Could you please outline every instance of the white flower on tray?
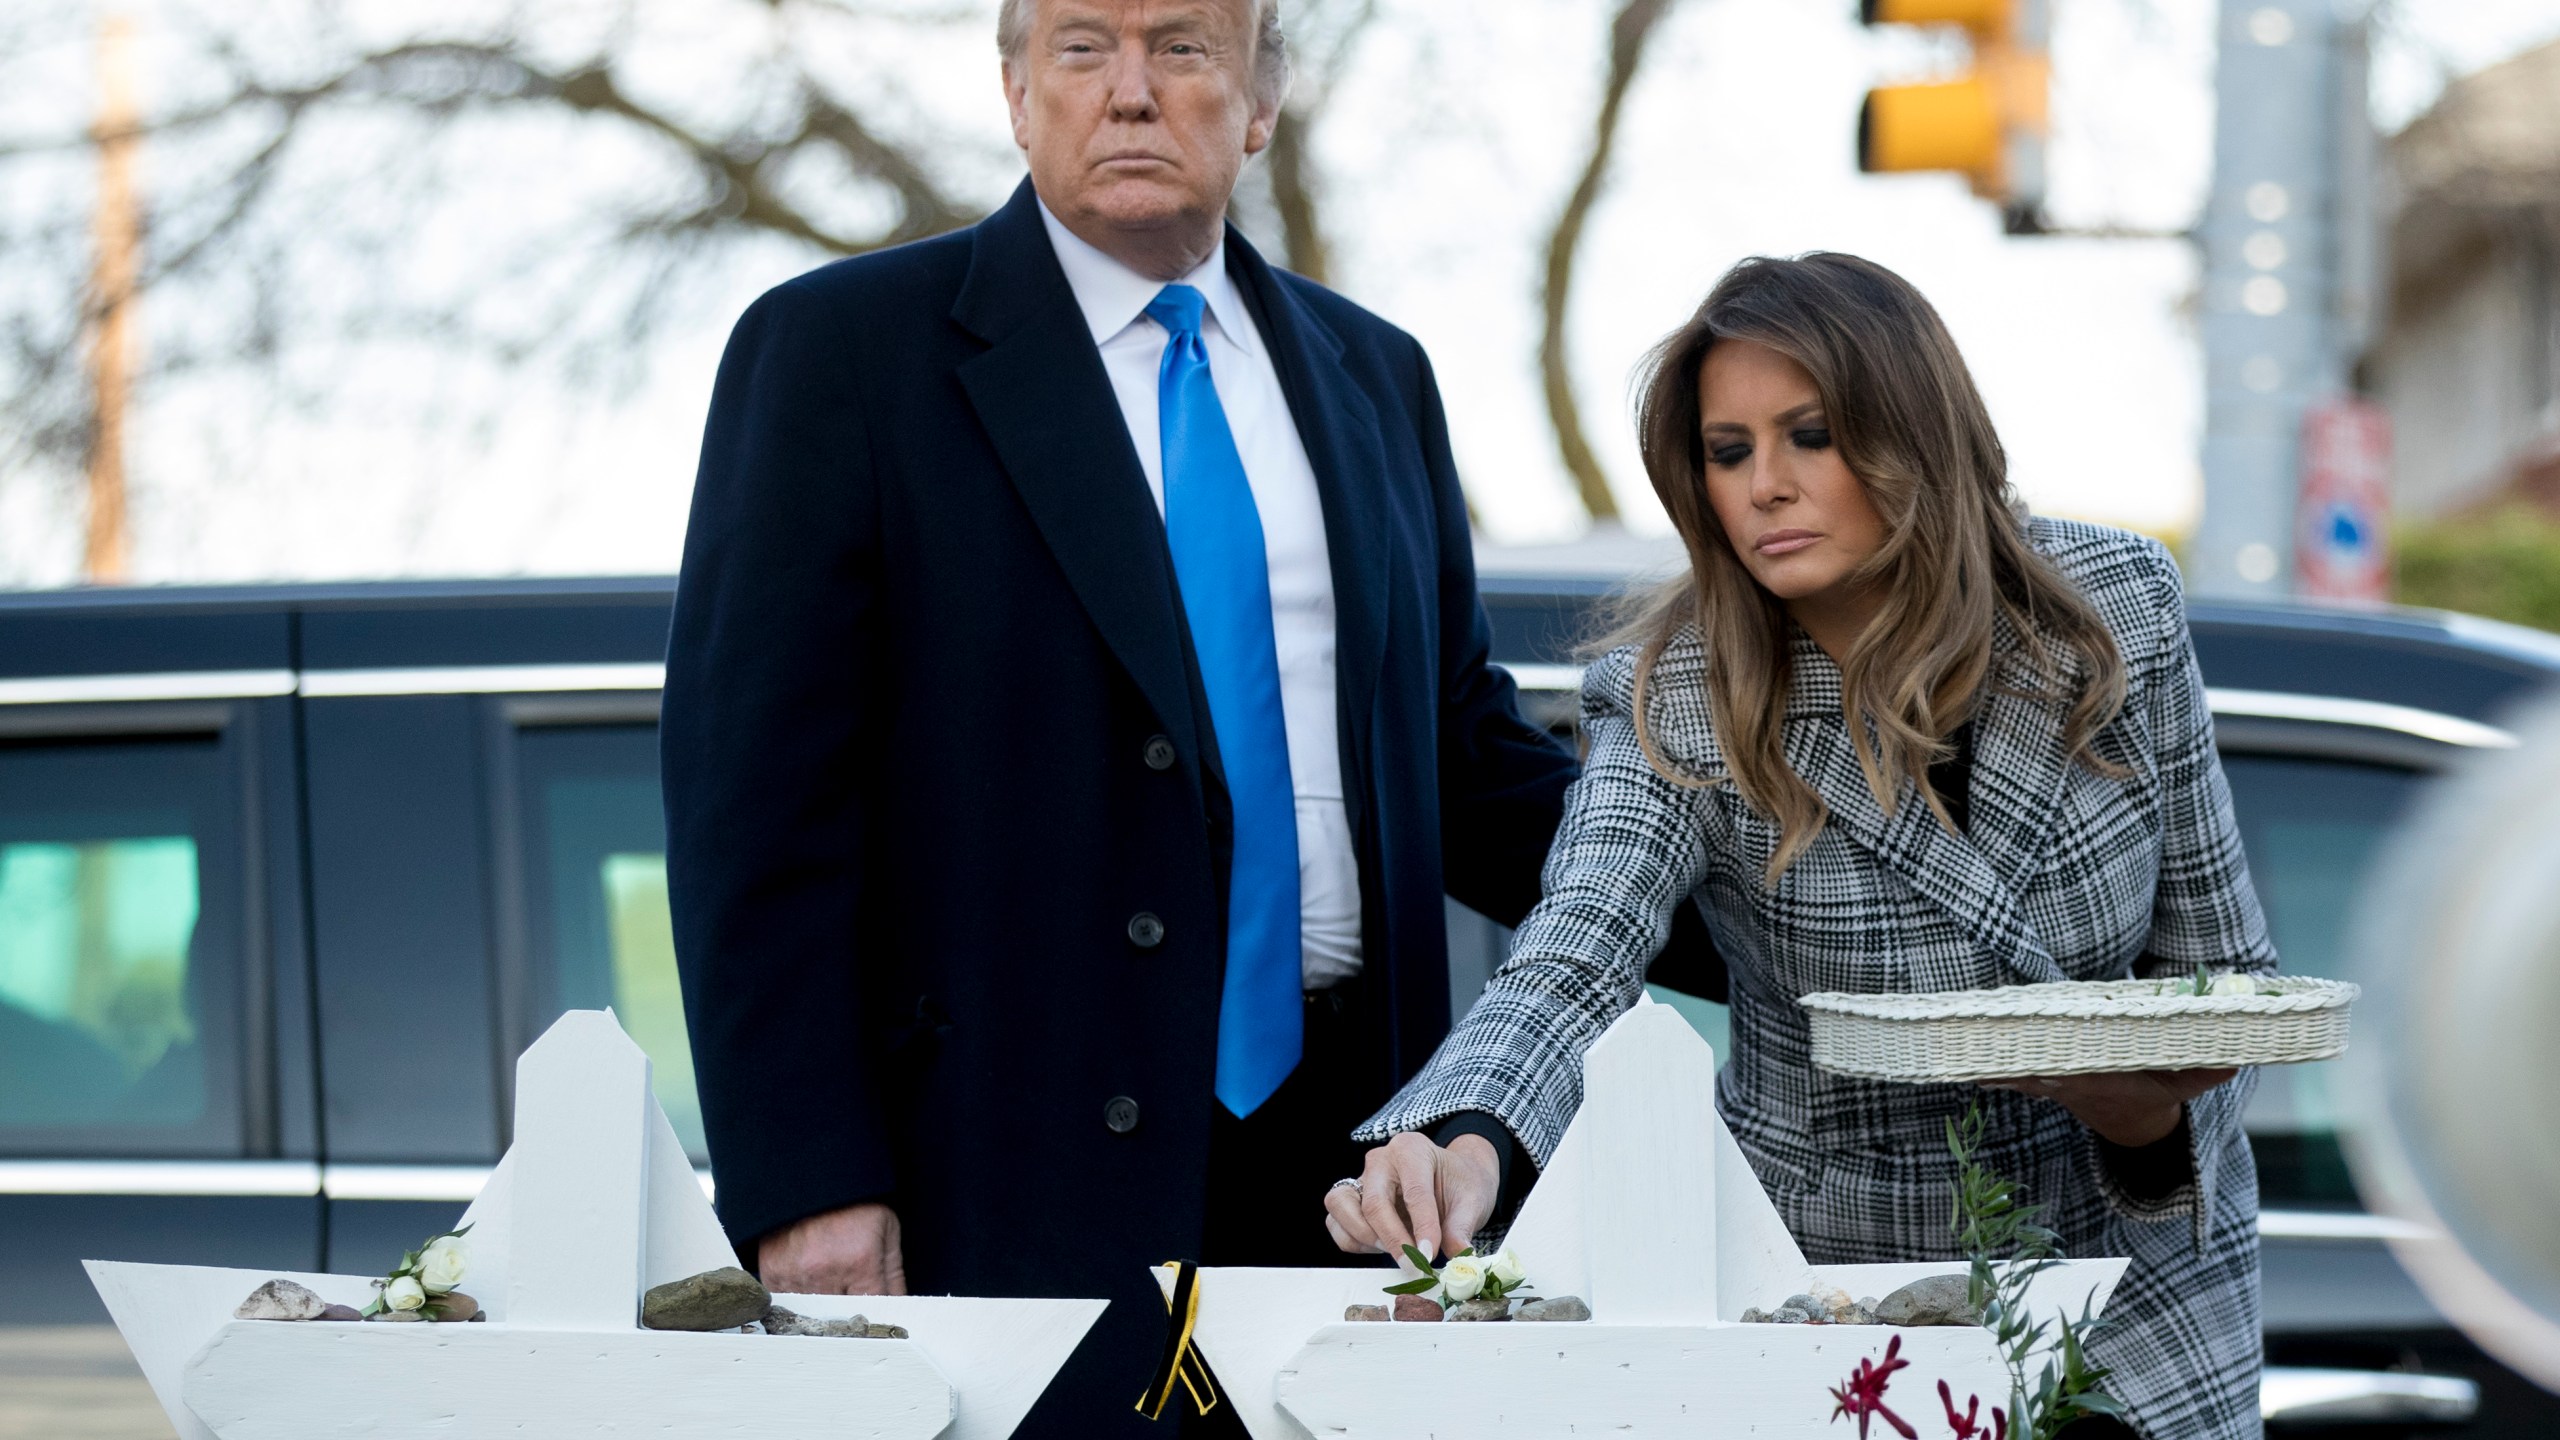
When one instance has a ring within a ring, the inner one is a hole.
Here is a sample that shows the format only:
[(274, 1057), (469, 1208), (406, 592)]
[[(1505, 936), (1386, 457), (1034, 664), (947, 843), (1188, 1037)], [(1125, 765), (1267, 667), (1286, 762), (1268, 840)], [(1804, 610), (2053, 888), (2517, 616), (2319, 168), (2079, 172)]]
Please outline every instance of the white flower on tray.
[(388, 1281), (381, 1294), (381, 1300), (387, 1309), (399, 1311), (414, 1311), (424, 1307), (428, 1297), (424, 1287), (415, 1276), (403, 1275)]
[(1507, 1289), (1519, 1286), (1525, 1282), (1526, 1276), (1522, 1262), (1512, 1248), (1505, 1246), (1490, 1259), (1486, 1267), (1488, 1276)]

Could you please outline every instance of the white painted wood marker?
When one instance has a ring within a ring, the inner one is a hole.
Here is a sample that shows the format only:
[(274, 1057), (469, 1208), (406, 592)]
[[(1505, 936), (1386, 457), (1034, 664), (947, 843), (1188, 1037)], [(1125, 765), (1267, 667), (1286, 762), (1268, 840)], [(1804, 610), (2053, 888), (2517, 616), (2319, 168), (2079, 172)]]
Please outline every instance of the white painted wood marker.
[[(649, 1086), (649, 1062), (606, 1011), (566, 1014), (519, 1060), (514, 1142), (466, 1214), (470, 1260), (461, 1288), (482, 1301), (488, 1320), (469, 1324), (235, 1321), (231, 1311), (274, 1272), (88, 1261), (88, 1271), (182, 1440), (321, 1440), (321, 1436), (451, 1440), (533, 1434), (552, 1440), (647, 1434), (668, 1440), (932, 1440), (1002, 1440), (1011, 1433), (1106, 1305), (1101, 1300), (776, 1296), (777, 1302), (812, 1318), (867, 1317), (909, 1328), (910, 1341), (644, 1331), (636, 1319), (647, 1287), (736, 1263), (734, 1254)], [(366, 1276), (286, 1275), (334, 1303), (362, 1306), (373, 1294)]]
[[(1196, 1342), (1254, 1439), (1591, 1436), (1839, 1440), (1829, 1389), (1898, 1336), (1908, 1368), (1894, 1397), (1906, 1417), (1936, 1416), (1935, 1382), (2004, 1405), (2009, 1381), (1986, 1330), (1736, 1324), (1746, 1307), (1770, 1308), (1820, 1283), (1875, 1297), (1932, 1274), (1964, 1273), (1959, 1263), (1810, 1266), (1712, 1104), (1713, 1052), (1671, 1008), (1644, 1002), (1620, 1018), (1585, 1054), (1585, 1100), (1504, 1240), (1521, 1258), (1537, 1295), (1583, 1295), (1594, 1317), (1584, 1323), (1342, 1323), (1346, 1305), (1379, 1303), (1394, 1271), (1203, 1269)], [(2027, 1302), (2039, 1314), (2101, 1310), (2128, 1262), (2108, 1259), (2061, 1262), (2036, 1280)]]

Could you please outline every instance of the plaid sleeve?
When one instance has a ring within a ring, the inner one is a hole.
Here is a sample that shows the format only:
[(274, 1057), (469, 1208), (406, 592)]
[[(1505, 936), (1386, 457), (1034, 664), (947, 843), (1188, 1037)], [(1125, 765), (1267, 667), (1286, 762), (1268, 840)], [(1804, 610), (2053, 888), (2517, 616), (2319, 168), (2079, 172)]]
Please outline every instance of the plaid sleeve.
[[(2127, 656), (2135, 689), (2128, 703), (2139, 707), (2155, 748), (2163, 829), (2160, 871), (2142, 973), (2179, 976), (2201, 965), (2273, 974), (2279, 962), (2249, 873), (2228, 787), (2215, 744), (2213, 723), (2188, 623), (2180, 574), (2165, 548), (2149, 541), (2144, 557), (2162, 626), (2156, 647), (2145, 657)], [(2203, 1246), (2222, 1165), (2235, 1154), (2246, 1160), (2246, 1146), (2234, 1144), (2257, 1077), (2251, 1069), (2188, 1103), (2187, 1114), (2195, 1169), (2193, 1185), (2163, 1203), (2137, 1201), (2111, 1180), (2100, 1187), (2115, 1207), (2130, 1218), (2152, 1220), (2183, 1211), (2192, 1215), (2199, 1247)]]
[[(1589, 748), (1583, 774), (1567, 793), (1565, 814), (1543, 873), (1543, 897), (1516, 932), (1511, 956), (1419, 1074), (1356, 1134), (1367, 1141), (1428, 1127), (1459, 1111), (1481, 1111), (1499, 1118), (1543, 1167), (1581, 1102), (1582, 1052), (1641, 995), (1645, 967), (1666, 941), (1676, 905), (1697, 885), (1705, 866), (1704, 790), (1672, 781), (1654, 768), (1639, 745), (1632, 717), (1633, 651), (1618, 651), (1594, 666), (1584, 682), (1583, 721)], [(1675, 661), (1666, 655), (1659, 680), (1668, 685)]]

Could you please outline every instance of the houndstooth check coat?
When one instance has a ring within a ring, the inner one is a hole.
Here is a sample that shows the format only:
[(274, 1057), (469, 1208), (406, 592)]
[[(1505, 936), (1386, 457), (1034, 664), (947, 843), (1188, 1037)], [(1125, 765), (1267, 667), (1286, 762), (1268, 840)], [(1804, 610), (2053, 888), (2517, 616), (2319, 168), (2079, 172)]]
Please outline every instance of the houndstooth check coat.
[[(1470, 1109), (1497, 1115), (1542, 1164), (1580, 1103), (1582, 1051), (1640, 995), (1643, 974), (1684, 897), (1700, 905), (1729, 967), (1733, 1050), (1719, 1074), (1717, 1105), (1810, 1260), (1821, 1263), (1954, 1258), (1945, 1122), (1979, 1100), (1991, 1121), (1983, 1158), (2044, 1206), (2069, 1255), (2132, 1257), (2093, 1354), (2115, 1372), (2107, 1385), (2149, 1440), (2230, 1440), (2257, 1435), (2261, 1363), (2255, 1175), (2240, 1116), (2255, 1079), (2249, 1072), (2189, 1104), (2193, 1178), (2164, 1201), (2142, 1204), (2114, 1183), (2091, 1133), (2057, 1104), (2005, 1091), (1867, 1082), (1815, 1071), (1799, 996), (1822, 991), (1912, 992), (2190, 972), (2198, 962), (2268, 973), (2277, 963), (2246, 867), (2187, 625), (2178, 570), (2159, 543), (2096, 526), (2035, 519), (2030, 541), (2094, 602), (2128, 666), (2128, 701), (2094, 746), (2131, 775), (2110, 779), (2065, 756), (2059, 709), (1995, 684), (1976, 721), (1968, 835), (1950, 835), (1908, 787), (1890, 816), (1873, 798), (1847, 740), (1838, 667), (1802, 633), (1796, 635), (1784, 751), (1830, 806), (1830, 822), (1772, 890), (1760, 878), (1780, 836), (1728, 786), (1682, 788), (1648, 765), (1631, 724), (1635, 651), (1612, 652), (1586, 675), (1581, 708), (1590, 753), (1544, 872), (1544, 899), (1518, 929), (1511, 957), (1424, 1070), (1360, 1132), (1374, 1140)], [(1704, 686), (1706, 651), (1693, 629), (1669, 645), (1647, 690), (1650, 732), (1669, 761), (1692, 776), (1723, 773)], [(2015, 664), (2013, 632), (1997, 641)]]

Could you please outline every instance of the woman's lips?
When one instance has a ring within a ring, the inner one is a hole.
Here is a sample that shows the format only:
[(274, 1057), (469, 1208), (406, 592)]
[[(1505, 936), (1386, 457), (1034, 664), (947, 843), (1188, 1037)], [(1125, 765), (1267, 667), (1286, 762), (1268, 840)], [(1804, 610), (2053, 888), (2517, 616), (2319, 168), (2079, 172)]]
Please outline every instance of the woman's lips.
[(1823, 538), (1818, 532), (1799, 529), (1787, 529), (1770, 532), (1758, 538), (1754, 543), (1754, 549), (1763, 556), (1774, 557), (1788, 555), (1807, 548)]

